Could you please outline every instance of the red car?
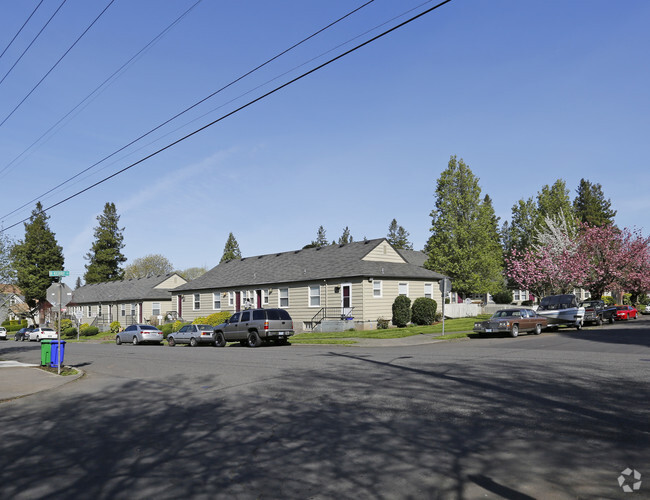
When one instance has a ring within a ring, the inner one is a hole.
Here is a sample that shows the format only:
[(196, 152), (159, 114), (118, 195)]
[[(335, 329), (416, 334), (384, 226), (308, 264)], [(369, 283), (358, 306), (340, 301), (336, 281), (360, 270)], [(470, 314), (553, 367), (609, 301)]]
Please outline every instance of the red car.
[(636, 308), (631, 306), (624, 305), (620, 306), (616, 306), (616, 320), (629, 319), (637, 319), (638, 312)]

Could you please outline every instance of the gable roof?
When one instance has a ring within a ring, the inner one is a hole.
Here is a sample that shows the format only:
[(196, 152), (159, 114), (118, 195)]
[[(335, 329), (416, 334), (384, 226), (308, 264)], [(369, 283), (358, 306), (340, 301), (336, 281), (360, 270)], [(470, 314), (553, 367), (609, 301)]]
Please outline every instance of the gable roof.
[[(423, 268), (398, 253), (385, 238), (338, 245), (333, 245), (237, 259), (222, 263), (196, 279), (174, 289), (174, 292), (245, 286), (265, 286), (273, 284), (358, 277), (415, 278), (437, 280), (444, 278), (441, 274)], [(385, 260), (380, 260), (378, 249), (384, 242), (390, 250)]]
[(107, 282), (85, 285), (73, 291), (72, 299), (69, 305), (90, 304), (101, 303), (152, 300), (171, 300), (170, 288), (155, 288), (159, 285), (175, 275), (182, 279), (177, 273), (169, 273), (165, 275), (155, 276), (145, 278), (128, 280)]

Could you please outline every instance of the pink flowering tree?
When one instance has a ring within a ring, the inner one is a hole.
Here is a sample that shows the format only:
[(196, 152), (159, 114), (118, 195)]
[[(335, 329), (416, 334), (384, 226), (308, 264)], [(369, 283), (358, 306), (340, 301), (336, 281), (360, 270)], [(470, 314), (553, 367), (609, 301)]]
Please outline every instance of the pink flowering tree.
[(605, 291), (626, 291), (632, 293), (635, 300), (638, 295), (650, 289), (650, 238), (644, 238), (639, 231), (631, 231), (626, 228), (622, 230), (612, 226), (597, 227), (584, 224), (581, 229), (579, 240), (579, 251), (588, 261), (587, 273), (580, 286), (589, 290), (592, 297), (601, 297)]

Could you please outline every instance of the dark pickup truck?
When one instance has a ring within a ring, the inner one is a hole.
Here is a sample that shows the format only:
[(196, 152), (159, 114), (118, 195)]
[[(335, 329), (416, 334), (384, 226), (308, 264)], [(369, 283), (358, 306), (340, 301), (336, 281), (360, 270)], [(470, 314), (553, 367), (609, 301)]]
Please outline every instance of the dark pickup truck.
[(616, 316), (616, 306), (606, 306), (603, 300), (588, 300), (582, 302), (580, 305), (585, 308), (584, 323), (594, 323), (600, 326), (607, 320), (610, 324), (615, 322)]

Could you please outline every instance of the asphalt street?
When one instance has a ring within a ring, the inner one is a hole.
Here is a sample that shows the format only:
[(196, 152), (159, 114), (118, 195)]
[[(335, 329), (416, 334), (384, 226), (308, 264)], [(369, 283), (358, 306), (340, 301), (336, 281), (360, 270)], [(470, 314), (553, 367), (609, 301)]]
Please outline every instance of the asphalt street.
[[(401, 346), (294, 346), (247, 348), (141, 346), (70, 342), (66, 347), (65, 364), (81, 368), (87, 375), (63, 386), (0, 404), (0, 498), (25, 499), (43, 498), (126, 499), (154, 498), (468, 499), (650, 498), (650, 317), (608, 326), (508, 338), (484, 338)], [(35, 363), (40, 359), (39, 345), (9, 341), (0, 344), (0, 359)], [(622, 488), (635, 486), (634, 472), (643, 475), (638, 489), (626, 494)]]

